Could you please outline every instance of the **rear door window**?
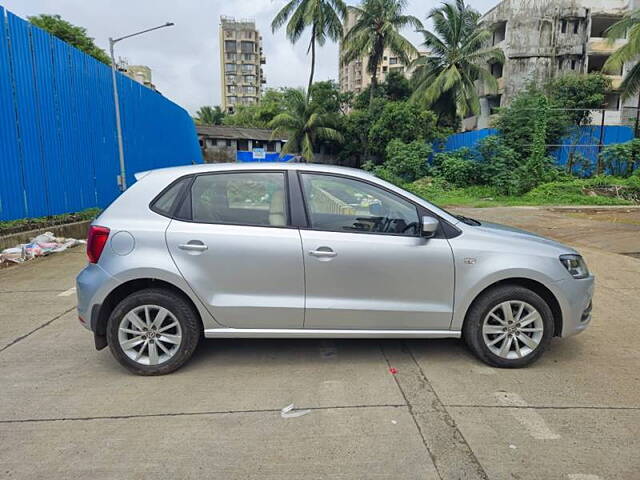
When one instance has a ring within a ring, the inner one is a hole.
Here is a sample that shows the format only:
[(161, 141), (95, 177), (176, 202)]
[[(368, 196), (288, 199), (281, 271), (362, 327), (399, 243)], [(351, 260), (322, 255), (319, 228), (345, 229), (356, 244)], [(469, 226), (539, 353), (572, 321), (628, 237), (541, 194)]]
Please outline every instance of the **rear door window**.
[(288, 210), (286, 200), (285, 175), (281, 172), (242, 172), (204, 175), (198, 176), (192, 185), (190, 203), (192, 221), (202, 223), (216, 223), (261, 226), (269, 226), (282, 227), (288, 224)]

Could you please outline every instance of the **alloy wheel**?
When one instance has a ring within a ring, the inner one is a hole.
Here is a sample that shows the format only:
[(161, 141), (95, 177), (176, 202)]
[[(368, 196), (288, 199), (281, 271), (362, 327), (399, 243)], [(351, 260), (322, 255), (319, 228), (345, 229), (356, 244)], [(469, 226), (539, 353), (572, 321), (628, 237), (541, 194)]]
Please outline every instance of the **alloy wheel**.
[(482, 335), (486, 346), (494, 354), (505, 359), (517, 359), (526, 357), (536, 350), (542, 340), (544, 332), (544, 323), (541, 315), (534, 307), (524, 301), (510, 300), (497, 305), (485, 316), (482, 327)]
[(132, 360), (142, 365), (159, 365), (171, 359), (178, 351), (182, 342), (182, 330), (180, 324), (176, 318), (168, 309), (155, 305), (141, 305), (129, 311), (121, 320), (118, 330), (118, 341), (123, 352)]

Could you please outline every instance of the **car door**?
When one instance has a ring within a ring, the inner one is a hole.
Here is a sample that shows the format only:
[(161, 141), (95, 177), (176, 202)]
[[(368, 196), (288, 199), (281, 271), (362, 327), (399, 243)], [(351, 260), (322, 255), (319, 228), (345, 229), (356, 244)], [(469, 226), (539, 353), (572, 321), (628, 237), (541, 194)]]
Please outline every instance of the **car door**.
[(416, 205), (394, 193), (364, 180), (331, 174), (299, 172), (309, 225), (301, 233), (305, 262), (306, 307), (305, 312), (305, 328), (321, 329), (448, 329), (452, 318), (454, 279), (454, 268), (452, 251), (447, 240), (441, 234), (429, 239), (420, 236), (420, 217)]
[(242, 172), (234, 171), (199, 175), (195, 177), (186, 196), (166, 232), (167, 245), (176, 265), (195, 293), (207, 307), (218, 323), (232, 328), (302, 328), (304, 316), (304, 272), (300, 237), (297, 228), (289, 228), (285, 173), (280, 171)]

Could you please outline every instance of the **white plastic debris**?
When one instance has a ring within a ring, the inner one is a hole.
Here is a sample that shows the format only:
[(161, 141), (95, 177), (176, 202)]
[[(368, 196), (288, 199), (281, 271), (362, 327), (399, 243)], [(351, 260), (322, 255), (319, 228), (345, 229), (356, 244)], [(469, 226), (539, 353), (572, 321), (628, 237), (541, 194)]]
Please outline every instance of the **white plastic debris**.
[(310, 409), (302, 410), (294, 410), (295, 407), (293, 403), (281, 409), (281, 417), (284, 418), (293, 418), (300, 417), (307, 414), (311, 412), (311, 410)]
[(35, 237), (28, 243), (18, 245), (14, 247), (5, 249), (0, 252), (0, 263), (21, 263), (36, 257), (61, 252), (76, 245), (85, 244), (87, 241), (70, 238), (56, 237), (50, 231)]

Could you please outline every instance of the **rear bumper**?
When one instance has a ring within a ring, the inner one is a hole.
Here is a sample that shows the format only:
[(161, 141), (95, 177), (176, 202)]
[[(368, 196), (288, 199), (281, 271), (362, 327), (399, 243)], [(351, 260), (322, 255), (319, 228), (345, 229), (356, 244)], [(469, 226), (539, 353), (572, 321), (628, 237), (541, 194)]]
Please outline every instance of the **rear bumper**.
[(592, 275), (584, 279), (577, 279), (569, 278), (555, 283), (556, 295), (559, 301), (562, 310), (563, 322), (561, 337), (568, 337), (579, 333), (585, 330), (591, 322), (591, 316), (592, 300), (594, 292), (595, 279)]
[(81, 324), (90, 330), (95, 331), (95, 326), (99, 307), (108, 293), (115, 287), (116, 280), (97, 264), (88, 264), (80, 273), (76, 279), (76, 286), (78, 303), (77, 308), (78, 316), (82, 319)]

